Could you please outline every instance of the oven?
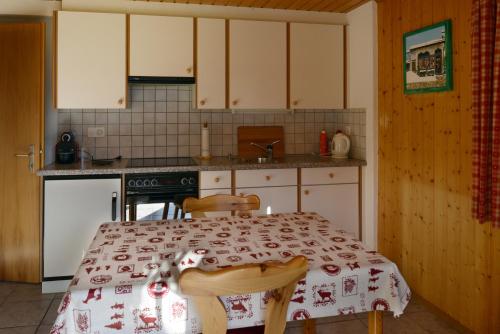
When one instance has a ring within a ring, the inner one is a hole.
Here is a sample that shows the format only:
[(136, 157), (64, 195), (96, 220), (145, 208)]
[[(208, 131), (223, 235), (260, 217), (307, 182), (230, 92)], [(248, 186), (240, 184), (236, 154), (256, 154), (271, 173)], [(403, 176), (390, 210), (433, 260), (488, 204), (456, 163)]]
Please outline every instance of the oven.
[[(180, 171), (178, 172), (132, 173), (125, 175), (125, 188), (126, 220), (154, 220), (180, 217), (177, 213), (181, 209), (183, 198), (192, 197), (198, 197), (198, 171)], [(146, 159), (132, 159), (128, 167), (149, 167), (153, 163), (157, 164), (153, 167), (165, 166), (166, 161), (157, 159), (152, 162), (148, 162), (148, 166), (144, 166)], [(183, 165), (177, 160), (177, 166), (185, 166), (191, 160), (186, 160)], [(139, 162), (142, 162), (142, 166), (138, 166)]]

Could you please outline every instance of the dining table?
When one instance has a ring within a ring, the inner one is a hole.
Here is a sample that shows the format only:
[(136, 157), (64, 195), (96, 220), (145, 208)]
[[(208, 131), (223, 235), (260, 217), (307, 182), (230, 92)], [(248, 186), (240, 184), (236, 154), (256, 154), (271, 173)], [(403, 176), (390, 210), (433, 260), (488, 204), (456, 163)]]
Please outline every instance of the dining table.
[[(243, 264), (273, 261), (286, 261), (297, 255), (305, 255), (308, 260), (308, 271), (306, 277), (298, 282), (287, 311), (286, 321), (305, 320), (304, 332), (314, 333), (314, 318), (369, 312), (369, 333), (382, 333), (382, 311), (390, 311), (395, 316), (400, 316), (411, 298), (410, 289), (395, 264), (377, 252), (369, 249), (352, 235), (338, 228), (334, 223), (313, 212), (291, 212), (257, 216), (248, 215), (193, 218), (178, 220), (104, 222), (98, 229), (57, 310), (58, 315), (51, 329), (51, 334), (64, 333), (95, 334), (116, 333), (148, 334), (153, 333), (202, 333), (202, 325), (193, 301), (181, 291), (178, 282), (180, 273), (187, 268), (197, 267), (209, 271)], [(263, 325), (267, 303), (272, 293), (265, 292), (221, 297), (227, 311), (228, 329)]]

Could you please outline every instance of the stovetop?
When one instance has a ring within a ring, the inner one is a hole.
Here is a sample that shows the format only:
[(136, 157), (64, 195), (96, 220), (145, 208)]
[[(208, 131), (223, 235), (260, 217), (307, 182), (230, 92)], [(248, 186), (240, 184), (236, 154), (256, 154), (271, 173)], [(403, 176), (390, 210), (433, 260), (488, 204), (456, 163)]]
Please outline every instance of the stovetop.
[(165, 167), (188, 166), (192, 166), (196, 164), (194, 160), (190, 157), (175, 157), (171, 158), (139, 158), (129, 159), (127, 166), (128, 168), (141, 167)]

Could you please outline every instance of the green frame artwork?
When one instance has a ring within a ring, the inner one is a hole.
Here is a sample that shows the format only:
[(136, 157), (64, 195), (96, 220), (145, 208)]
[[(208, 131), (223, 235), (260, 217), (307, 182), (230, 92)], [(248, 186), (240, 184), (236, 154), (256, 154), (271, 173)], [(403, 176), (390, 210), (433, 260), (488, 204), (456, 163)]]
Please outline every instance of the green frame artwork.
[(424, 27), (420, 29), (404, 33), (403, 38), (403, 65), (404, 87), (404, 93), (409, 94), (433, 92), (445, 91), (453, 89), (452, 46), (451, 20), (447, 20), (428, 26)]

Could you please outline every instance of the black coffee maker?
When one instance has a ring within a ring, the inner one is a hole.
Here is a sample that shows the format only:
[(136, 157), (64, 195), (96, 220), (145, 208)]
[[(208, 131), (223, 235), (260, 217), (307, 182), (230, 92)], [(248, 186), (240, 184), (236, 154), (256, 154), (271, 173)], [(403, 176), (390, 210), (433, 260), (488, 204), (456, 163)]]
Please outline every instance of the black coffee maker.
[(56, 159), (57, 163), (63, 164), (67, 164), (74, 163), (76, 160), (78, 150), (78, 146), (75, 140), (75, 138), (72, 132), (68, 131), (61, 134), (60, 139), (56, 146)]

